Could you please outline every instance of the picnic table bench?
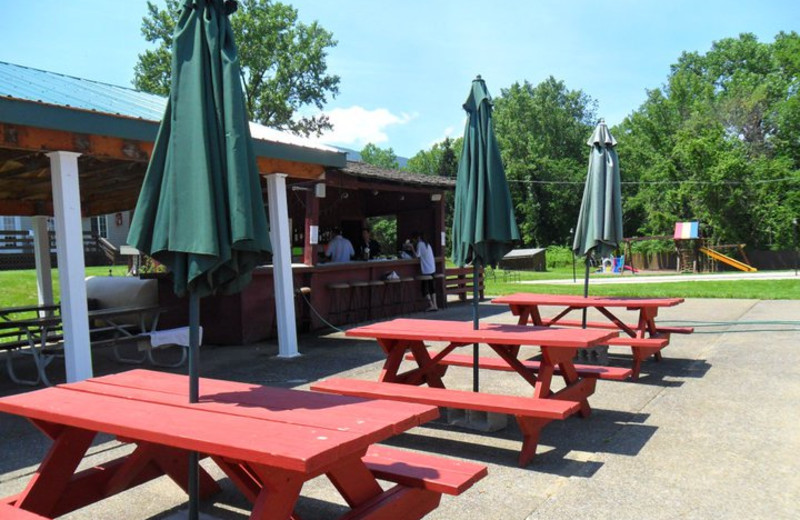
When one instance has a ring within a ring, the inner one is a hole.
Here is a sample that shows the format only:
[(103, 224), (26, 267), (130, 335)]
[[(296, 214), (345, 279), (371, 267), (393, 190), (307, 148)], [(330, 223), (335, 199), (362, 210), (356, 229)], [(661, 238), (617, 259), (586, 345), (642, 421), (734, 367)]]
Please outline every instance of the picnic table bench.
[[(688, 334), (694, 331), (689, 327), (665, 327), (655, 322), (660, 308), (672, 307), (683, 303), (683, 298), (645, 298), (611, 297), (518, 293), (492, 299), (492, 303), (507, 304), (514, 315), (518, 317), (518, 325), (582, 327), (584, 321), (564, 319), (571, 311), (593, 308), (609, 320), (607, 322), (587, 321), (586, 328), (617, 330), (623, 333), (621, 336), (610, 338), (603, 344), (610, 346), (625, 346), (631, 348), (633, 361), (631, 379), (635, 380), (639, 378), (642, 362), (652, 357), (657, 361), (662, 360), (661, 350), (669, 344), (671, 333)], [(622, 309), (639, 313), (636, 325), (628, 323), (613, 313)], [(543, 306), (565, 307), (553, 318), (543, 318), (539, 308)]]
[[(523, 442), (518, 461), (520, 466), (526, 466), (534, 458), (542, 427), (554, 420), (562, 420), (574, 414), (586, 417), (592, 412), (587, 399), (595, 391), (596, 377), (583, 377), (578, 374), (572, 360), (577, 348), (596, 345), (618, 333), (597, 330), (538, 328), (483, 323), (474, 331), (472, 323), (440, 320), (396, 319), (347, 330), (347, 336), (374, 338), (388, 356), (377, 382), (346, 379), (331, 379), (312, 384), (312, 390), (356, 396), (432, 404), (439, 406), (514, 415), (523, 434)], [(516, 396), (448, 389), (442, 380), (449, 365), (445, 360), (454, 349), (476, 343), (487, 344), (497, 355), (508, 371), (516, 373), (533, 387), (532, 396)], [(541, 347), (542, 358), (536, 372), (517, 358), (520, 347)], [(426, 343), (431, 341), (444, 341), (449, 345), (439, 352), (428, 351)], [(416, 364), (414, 368), (401, 372), (401, 364), (408, 352)], [(554, 373), (560, 375), (565, 387), (557, 390), (551, 387)]]
[[(373, 445), (438, 416), (437, 408), (418, 404), (377, 401), (201, 378), (199, 403), (188, 403), (187, 377), (142, 369), (0, 398), (0, 411), (24, 416), (54, 441), (49, 452), (25, 489), (17, 495), (0, 499), (0, 503), (51, 518), (59, 516), (166, 474), (184, 490), (188, 489), (188, 452), (195, 451), (217, 464), (253, 505), (250, 519), (290, 519), (304, 482), (325, 474), (351, 508), (341, 519), (420, 518), (437, 507), (443, 494), (459, 495), (486, 474), (486, 466)], [(128, 456), (75, 473), (97, 432), (105, 432), (137, 447)], [(200, 496), (206, 498), (218, 490), (217, 483), (200, 467)], [(396, 484), (385, 491), (376, 479), (380, 478)]]
[[(63, 344), (62, 319), (59, 305), (17, 307), (0, 309), (0, 350), (6, 350), (6, 368), (10, 379), (16, 383), (31, 386), (40, 384), (51, 385), (45, 369), (57, 357), (62, 355)], [(88, 311), (90, 339), (92, 347), (112, 346), (115, 358), (119, 363), (140, 364), (147, 360), (155, 366), (174, 367), (182, 365), (186, 358), (186, 352), (183, 348), (180, 358), (173, 362), (165, 362), (155, 359), (150, 344), (150, 335), (157, 332), (158, 317), (170, 308), (156, 305), (143, 305), (100, 309)], [(26, 378), (18, 374), (14, 362), (19, 355), (31, 355), (37, 372), (33, 378)], [(137, 356), (123, 355), (121, 348), (132, 343), (140, 351)], [(138, 321), (138, 326), (119, 320), (131, 317)]]

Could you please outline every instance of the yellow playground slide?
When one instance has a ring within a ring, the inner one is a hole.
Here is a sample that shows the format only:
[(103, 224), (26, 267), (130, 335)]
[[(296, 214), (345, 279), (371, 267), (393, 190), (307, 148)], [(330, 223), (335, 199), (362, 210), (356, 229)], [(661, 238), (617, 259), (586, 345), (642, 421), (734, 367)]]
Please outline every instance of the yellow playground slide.
[(749, 265), (706, 247), (701, 247), (700, 251), (715, 260), (722, 262), (742, 271), (751, 272), (756, 272), (757, 269)]

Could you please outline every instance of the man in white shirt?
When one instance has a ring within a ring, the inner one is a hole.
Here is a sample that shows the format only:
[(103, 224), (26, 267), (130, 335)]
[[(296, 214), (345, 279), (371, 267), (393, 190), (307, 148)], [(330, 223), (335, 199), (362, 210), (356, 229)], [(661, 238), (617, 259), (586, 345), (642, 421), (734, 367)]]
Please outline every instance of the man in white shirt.
[(332, 262), (349, 262), (355, 254), (355, 252), (351, 242), (347, 238), (343, 237), (340, 229), (336, 228), (333, 230), (334, 236), (328, 244), (326, 250), (326, 255), (330, 260)]

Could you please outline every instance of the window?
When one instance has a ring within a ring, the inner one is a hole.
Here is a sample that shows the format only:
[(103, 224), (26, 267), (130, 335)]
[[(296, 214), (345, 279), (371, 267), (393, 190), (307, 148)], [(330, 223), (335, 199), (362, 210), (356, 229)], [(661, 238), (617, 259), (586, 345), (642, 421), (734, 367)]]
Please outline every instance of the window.
[(104, 216), (91, 217), (91, 229), (92, 233), (100, 237), (104, 238), (108, 238), (107, 220), (107, 216), (103, 215)]

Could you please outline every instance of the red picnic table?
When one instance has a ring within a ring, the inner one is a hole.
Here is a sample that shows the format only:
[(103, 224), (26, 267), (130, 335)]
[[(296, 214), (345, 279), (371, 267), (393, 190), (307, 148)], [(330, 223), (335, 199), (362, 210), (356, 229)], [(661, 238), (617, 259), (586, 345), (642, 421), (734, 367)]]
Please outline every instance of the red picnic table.
[[(593, 308), (609, 320), (608, 322), (587, 322), (587, 327), (622, 331), (626, 336), (610, 339), (606, 344), (628, 346), (632, 348), (633, 356), (632, 379), (638, 378), (642, 361), (653, 355), (657, 361), (661, 359), (660, 350), (669, 344), (670, 334), (674, 333), (687, 334), (693, 332), (693, 328), (683, 327), (666, 327), (655, 323), (660, 308), (676, 306), (683, 302), (684, 298), (648, 298), (610, 297), (517, 293), (492, 299), (492, 303), (507, 304), (514, 315), (519, 317), (518, 325), (551, 326), (582, 327), (582, 320), (568, 320), (563, 318), (572, 311)], [(613, 312), (624, 310), (638, 312), (638, 322), (634, 324), (627, 323)], [(565, 307), (555, 317), (547, 319), (543, 318), (540, 311), (541, 306), (550, 306)]]
[[(304, 481), (326, 474), (352, 510), (341, 518), (420, 518), (438, 506), (442, 493), (458, 494), (487, 474), (484, 466), (374, 445), (379, 442), (438, 416), (438, 410), (430, 406), (407, 403), (372, 401), (347, 397), (209, 379), (200, 379), (200, 403), (187, 403), (187, 377), (142, 369), (0, 398), (0, 411), (26, 417), (54, 442), (41, 465), (21, 494), (0, 499), (0, 511), (13, 506), (51, 519), (166, 474), (186, 491), (190, 450), (211, 458), (254, 506), (250, 518), (290, 520)], [(131, 454), (105, 464), (75, 473), (98, 431), (137, 445)], [(220, 489), (211, 476), (200, 467), (200, 493), (203, 498)], [(385, 492), (376, 478), (398, 483)]]
[[(313, 384), (312, 390), (367, 397), (416, 402), (441, 406), (515, 415), (523, 433), (523, 445), (518, 464), (525, 466), (534, 457), (541, 428), (554, 419), (563, 419), (576, 413), (586, 418), (591, 412), (587, 399), (594, 391), (597, 378), (622, 379), (630, 376), (630, 370), (612, 367), (576, 366), (573, 362), (577, 349), (595, 346), (615, 336), (617, 332), (583, 329), (564, 329), (483, 323), (474, 331), (472, 322), (410, 319), (397, 319), (347, 330), (346, 335), (353, 337), (375, 338), (387, 357), (377, 382), (348, 379), (331, 379)], [(473, 366), (473, 356), (453, 354), (454, 349), (476, 343), (487, 344), (499, 357), (480, 357), (479, 368), (515, 372), (533, 387), (532, 397), (523, 397), (446, 389), (442, 377), (449, 365)], [(541, 347), (541, 360), (518, 359), (520, 347)], [(429, 352), (425, 344), (432, 341), (448, 343), (439, 352)], [(565, 386), (557, 391), (551, 388), (553, 375), (561, 375)], [(404, 358), (417, 362), (414, 368), (400, 372)]]

